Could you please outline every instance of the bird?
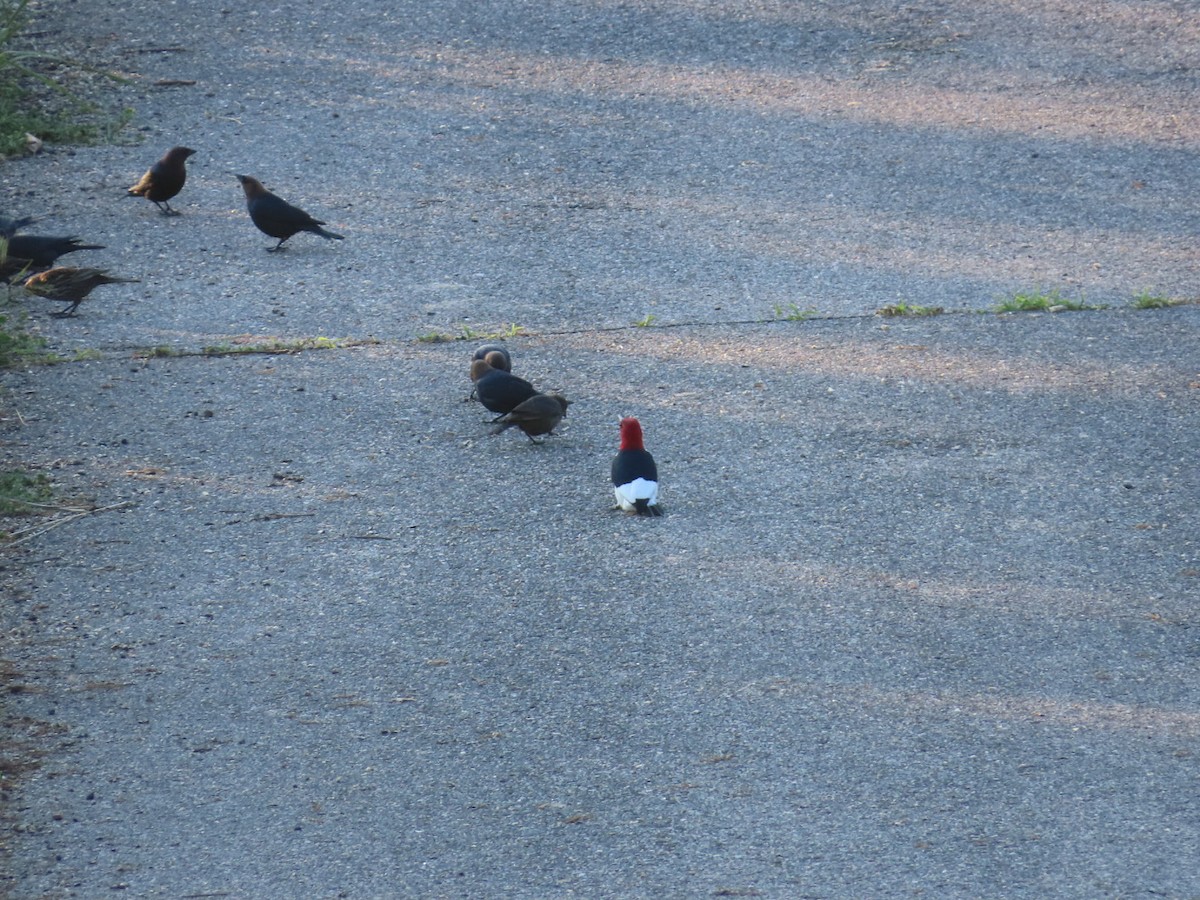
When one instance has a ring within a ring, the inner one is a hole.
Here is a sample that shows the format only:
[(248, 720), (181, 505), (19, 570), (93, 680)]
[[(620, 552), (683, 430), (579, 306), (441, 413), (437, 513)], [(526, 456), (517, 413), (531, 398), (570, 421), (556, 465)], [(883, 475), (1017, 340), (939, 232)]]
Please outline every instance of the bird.
[(105, 249), (104, 245), (82, 243), (79, 238), (72, 236), (43, 236), (18, 234), (9, 239), (7, 254), (13, 259), (28, 260), (31, 268), (48, 268), (55, 265), (59, 257), (81, 250), (92, 250)]
[(486, 359), (492, 354), (499, 354), (502, 361), (502, 365), (498, 365), (494, 362), (492, 363), (493, 367), (501, 368), (505, 371), (511, 372), (512, 368), (512, 362), (510, 352), (504, 347), (497, 344), (485, 344), (477, 348), (474, 353), (472, 359), (475, 360)]
[(31, 276), (24, 283), (25, 289), (32, 293), (46, 298), (68, 302), (68, 306), (60, 311), (50, 314), (56, 317), (67, 317), (76, 315), (77, 308), (93, 289), (101, 285), (117, 283), (135, 283), (139, 280), (110, 275), (106, 271), (92, 268), (55, 267)]
[(658, 477), (656, 464), (652, 456), (644, 447), (642, 429), (639, 420), (633, 417), (625, 417), (620, 420), (620, 445), (611, 467), (611, 479), (618, 508), (638, 515), (651, 516), (662, 516), (662, 510), (658, 503)]
[(129, 188), (127, 193), (132, 196), (141, 196), (154, 203), (163, 215), (170, 216), (180, 215), (178, 211), (172, 209), (168, 201), (178, 195), (184, 186), (187, 176), (185, 161), (197, 151), (183, 146), (175, 146), (170, 149), (156, 162), (147, 171), (136, 184)]
[(476, 395), (482, 405), (497, 415), (492, 421), (497, 422), (505, 415), (511, 412), (521, 403), (539, 393), (530, 382), (494, 366), (486, 359), (472, 361), (471, 377), (475, 383)]
[(508, 413), (499, 419), (499, 426), (492, 430), (491, 434), (496, 435), (514, 426), (520, 428), (529, 438), (532, 443), (539, 444), (543, 442), (535, 439), (535, 436), (553, 434), (553, 430), (566, 415), (570, 401), (559, 394), (537, 394), (521, 402)]
[(301, 231), (309, 232), (330, 240), (344, 240), (343, 236), (326, 230), (321, 227), (325, 222), (314, 218), (306, 212), (290, 204), (266, 189), (258, 179), (242, 175), (236, 175), (245, 193), (249, 215), (256, 227), (265, 234), (280, 241), (275, 247), (267, 248), (269, 252), (279, 251), (286, 240)]
[(16, 232), (38, 220), (33, 217), (10, 218), (6, 216), (0, 215), (0, 236), (6, 240), (11, 239)]
[[(487, 361), (492, 368), (500, 369), (507, 372), (511, 372), (511, 357), (506, 349), (497, 345), (483, 345), (476, 350), (472, 358), (472, 367), (470, 375), (473, 384), (479, 376), (474, 366), (474, 362), (481, 360)], [(468, 401), (476, 399), (476, 391), (473, 385)]]

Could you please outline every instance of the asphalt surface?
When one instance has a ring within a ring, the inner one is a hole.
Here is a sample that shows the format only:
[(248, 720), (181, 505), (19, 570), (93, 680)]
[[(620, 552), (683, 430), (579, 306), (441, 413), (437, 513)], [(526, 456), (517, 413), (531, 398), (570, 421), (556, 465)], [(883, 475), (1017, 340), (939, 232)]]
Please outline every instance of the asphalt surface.
[[(97, 291), (74, 320), (51, 320), (46, 301), (18, 300), (68, 364), (4, 373), (0, 457), (51, 476), (64, 511), (14, 524), (55, 526), (5, 550), (3, 891), (10, 897), (1200, 897), (1200, 645), (1199, 306), (1133, 310), (1136, 293), (1196, 299), (1199, 11), (1194, 3), (685, 3), (300, 3), (259, 9), (133, 2), (48, 4), (43, 25), (59, 41), (122, 66), (144, 143), (50, 152), (0, 165), (4, 207), (108, 247), (73, 259), (142, 280)], [(535, 447), (517, 432), (492, 437), (466, 377), (474, 344), (509, 327), (516, 372), (575, 401), (559, 433)], [(614, 513), (607, 475), (621, 414), (639, 415), (663, 478), (661, 520)], [(348, 238), (336, 244), (301, 234), (279, 255), (248, 222), (234, 173), (253, 175)], [(176, 219), (122, 193), (168, 145), (197, 148)], [(1017, 290), (1054, 290), (1102, 310), (1000, 315), (989, 310)], [(930, 318), (876, 316), (899, 303), (945, 308)], [(152, 34), (129, 30), (153, 8), (170, 12)]]

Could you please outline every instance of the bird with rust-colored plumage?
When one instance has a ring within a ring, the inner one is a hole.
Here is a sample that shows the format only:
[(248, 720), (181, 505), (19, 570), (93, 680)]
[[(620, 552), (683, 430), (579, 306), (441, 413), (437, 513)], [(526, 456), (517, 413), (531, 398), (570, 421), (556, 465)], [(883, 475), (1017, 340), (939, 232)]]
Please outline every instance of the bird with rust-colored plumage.
[(523, 401), (499, 419), (499, 426), (491, 431), (491, 435), (497, 435), (511, 427), (517, 427), (526, 434), (532, 443), (541, 444), (535, 436), (553, 434), (553, 430), (566, 415), (570, 402), (561, 394), (537, 394)]
[(237, 174), (244, 192), (250, 217), (255, 226), (266, 235), (278, 239), (278, 243), (267, 251), (272, 252), (282, 249), (285, 241), (299, 232), (309, 232), (330, 240), (344, 240), (343, 236), (326, 230), (320, 226), (326, 224), (267, 190), (257, 178)]
[(56, 317), (68, 317), (76, 315), (76, 311), (84, 299), (98, 286), (117, 283), (135, 283), (139, 280), (110, 275), (106, 271), (92, 268), (74, 267), (55, 267), (31, 276), (24, 283), (25, 289), (31, 293), (45, 298), (67, 302), (68, 306), (60, 311), (50, 314)]
[(181, 146), (175, 146), (170, 149), (156, 162), (147, 171), (136, 184), (129, 188), (127, 192), (132, 196), (140, 196), (154, 203), (162, 214), (168, 216), (176, 216), (180, 214), (177, 210), (172, 209), (168, 201), (178, 195), (184, 186), (187, 176), (185, 161), (197, 152), (193, 149)]

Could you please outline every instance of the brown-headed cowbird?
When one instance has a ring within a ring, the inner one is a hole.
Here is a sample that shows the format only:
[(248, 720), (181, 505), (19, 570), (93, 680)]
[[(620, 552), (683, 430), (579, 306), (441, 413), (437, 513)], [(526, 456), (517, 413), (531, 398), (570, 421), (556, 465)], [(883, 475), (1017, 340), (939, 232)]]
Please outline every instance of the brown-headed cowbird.
[(298, 232), (309, 232), (330, 240), (344, 240), (343, 236), (333, 233), (322, 228), (325, 222), (316, 219), (267, 190), (258, 179), (249, 176), (237, 175), (245, 194), (249, 214), (256, 227), (265, 234), (279, 240), (278, 245), (267, 250), (271, 253), (282, 248), (284, 242)]
[(631, 416), (620, 419), (620, 446), (611, 466), (611, 478), (618, 508), (643, 516), (661, 516), (662, 511), (658, 504), (658, 478), (656, 464), (651, 454), (644, 449), (642, 431), (639, 421)]
[[(480, 377), (481, 371), (477, 372), (474, 363), (481, 360), (486, 362), (493, 368), (511, 372), (511, 357), (506, 349), (495, 345), (484, 345), (477, 349), (472, 359), (472, 367), (470, 371), (470, 376), (473, 383)], [(476, 390), (473, 386), (468, 400), (476, 399)]]
[(135, 185), (128, 189), (128, 195), (144, 197), (154, 203), (162, 214), (169, 216), (179, 215), (178, 211), (172, 209), (168, 201), (180, 193), (186, 181), (187, 175), (185, 161), (197, 151), (187, 147), (175, 146), (166, 152), (161, 159), (154, 163)]
[(491, 435), (499, 434), (511, 427), (515, 426), (521, 429), (533, 443), (543, 443), (535, 440), (535, 436), (552, 434), (554, 429), (566, 415), (570, 401), (558, 394), (537, 394), (521, 402), (508, 413), (499, 419), (500, 425), (491, 431)]
[(121, 283), (134, 283), (139, 280), (109, 275), (106, 271), (92, 268), (56, 267), (34, 275), (24, 282), (25, 289), (34, 294), (50, 299), (63, 301), (69, 304), (66, 308), (51, 314), (56, 317), (74, 316), (78, 307), (94, 288), (104, 284)]
[(8, 240), (8, 255), (14, 258), (28, 260), (33, 268), (48, 268), (55, 265), (60, 256), (81, 250), (104, 249), (104, 245), (84, 244), (75, 236), (62, 237), (52, 236), (22, 235), (18, 234)]
[(23, 217), (15, 219), (0, 215), (0, 237), (7, 239), (11, 239), (16, 232), (36, 221), (35, 217)]
[(477, 348), (474, 353), (472, 358), (473, 360), (486, 359), (492, 354), (499, 354), (502, 364), (497, 365), (495, 362), (492, 362), (493, 367), (498, 368), (511, 372), (512, 368), (512, 362), (510, 352), (504, 347), (497, 344), (485, 344)]
[(473, 361), (471, 372), (472, 379), (475, 383), (477, 397), (485, 408), (497, 415), (492, 421), (496, 422), (522, 402), (539, 393), (529, 382), (502, 369), (492, 366), (487, 359)]

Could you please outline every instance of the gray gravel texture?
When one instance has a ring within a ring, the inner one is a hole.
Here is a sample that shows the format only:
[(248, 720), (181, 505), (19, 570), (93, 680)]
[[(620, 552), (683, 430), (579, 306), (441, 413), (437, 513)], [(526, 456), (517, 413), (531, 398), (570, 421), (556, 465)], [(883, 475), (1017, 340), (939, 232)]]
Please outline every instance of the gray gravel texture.
[[(144, 144), (52, 151), (0, 167), (6, 211), (46, 213), (45, 229), (109, 244), (85, 260), (143, 280), (98, 291), (77, 320), (53, 321), (43, 300), (27, 305), (56, 350), (99, 349), (99, 357), (5, 376), (0, 456), (50, 473), (62, 497), (110, 507), (2, 552), (6, 784), (1, 889), (10, 897), (1200, 897), (1200, 637), (1200, 480), (1194, 460), (1200, 397), (1200, 306), (1136, 312), (1125, 306), (1138, 291), (1197, 296), (1200, 9), (1195, 3), (867, 2), (290, 3), (47, 3), (45, 28), (127, 68)], [(538, 448), (513, 432), (491, 438), (465, 375), (473, 342), (421, 343), (419, 335), (510, 324), (517, 372), (576, 401), (559, 433)], [(663, 476), (664, 519), (613, 513), (607, 474), (619, 414), (639, 415)], [(253, 174), (348, 237), (336, 245), (302, 234), (280, 255), (249, 223), (233, 173)], [(175, 220), (122, 193), (167, 145), (198, 148)], [(1064, 314), (972, 315), (1017, 289), (1056, 288), (1110, 309)], [(202, 346), (322, 336), (377, 342), (294, 354), (200, 355)], [(921, 320), (870, 315), (899, 301), (963, 311)], [(143, 358), (138, 351), (165, 345), (184, 355)], [(770, 321), (809, 308), (817, 319)]]

